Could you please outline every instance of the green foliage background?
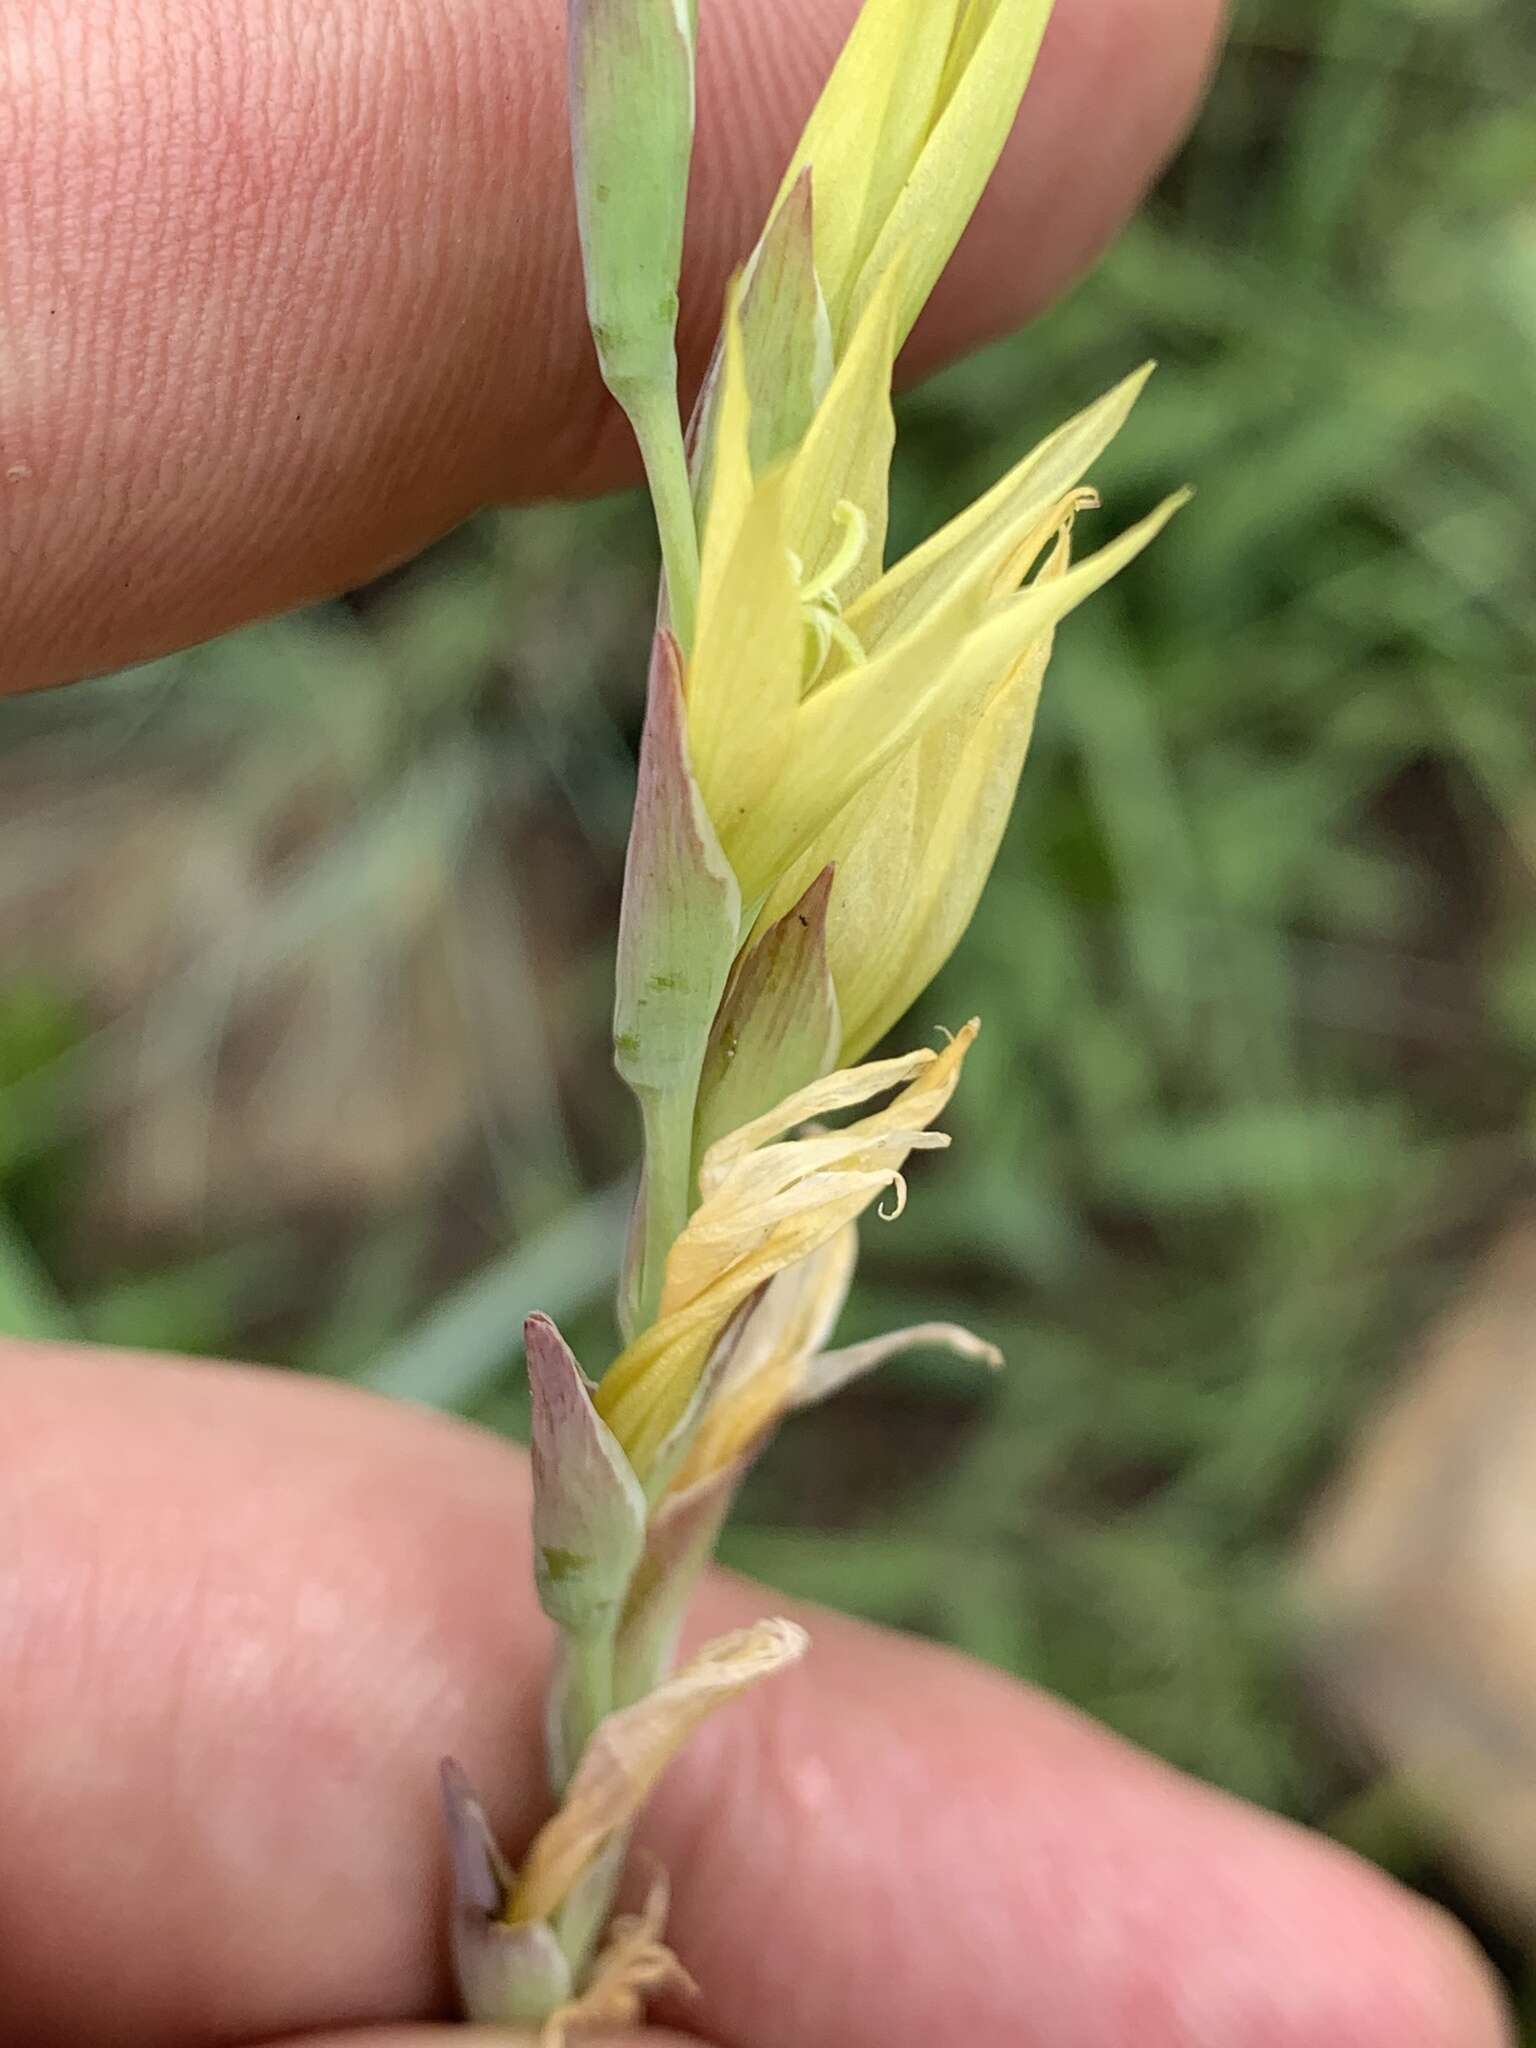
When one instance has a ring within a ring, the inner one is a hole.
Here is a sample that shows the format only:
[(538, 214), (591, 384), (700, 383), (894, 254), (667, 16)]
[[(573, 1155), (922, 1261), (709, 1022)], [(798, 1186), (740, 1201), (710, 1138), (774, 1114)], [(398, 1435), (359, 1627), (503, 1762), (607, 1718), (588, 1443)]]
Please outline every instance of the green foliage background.
[[(963, 503), (1045, 430), (1151, 353), (1164, 367), (1100, 480), (1117, 525), (1187, 478), (1201, 495), (1151, 557), (1065, 632), (1016, 823), (972, 936), (908, 1030), (985, 1015), (946, 1160), (922, 1163), (903, 1222), (872, 1228), (851, 1334), (937, 1313), (968, 1320), (1008, 1350), (996, 1384), (918, 1362), (789, 1431), (753, 1481), (730, 1555), (785, 1586), (947, 1638), (1058, 1690), (1179, 1763), (1270, 1805), (1355, 1835), (1433, 1883), (1434, 1844), (1381, 1818), (1305, 1705), (1289, 1585), (1297, 1529), (1353, 1428), (1475, 1251), (1529, 1183), (1536, 1124), (1536, 579), (1536, 26), (1522, 0), (1246, 0), (1201, 127), (1145, 214), (1095, 276), (1031, 333), (949, 373), (904, 404), (897, 533), (909, 541)], [(652, 568), (642, 507), (634, 501), (488, 517), (374, 591), (88, 689), (0, 708), (0, 1328), (286, 1361), (518, 1427), (516, 1329), (526, 1308), (548, 1307), (600, 1366), (633, 1131), (604, 1053), (609, 963)]]

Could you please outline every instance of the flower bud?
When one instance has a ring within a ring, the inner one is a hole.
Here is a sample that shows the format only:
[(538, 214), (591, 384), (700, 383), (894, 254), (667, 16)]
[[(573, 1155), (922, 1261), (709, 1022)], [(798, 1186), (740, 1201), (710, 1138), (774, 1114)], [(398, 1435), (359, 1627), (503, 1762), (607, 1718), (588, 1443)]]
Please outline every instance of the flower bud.
[(656, 382), (671, 383), (674, 373), (677, 295), (695, 107), (696, 0), (569, 0), (569, 80), (573, 163), (590, 323), (605, 381), (618, 397)]
[(544, 1315), (532, 1315), (525, 1324), (525, 1348), (532, 1399), (533, 1524), (536, 1580), (543, 1609), (562, 1630), (579, 1637), (609, 1626), (617, 1619), (644, 1544), (646, 1497), (619, 1446), (597, 1414), (584, 1375), (554, 1324)]
[(452, 1957), (461, 2002), (467, 2018), (488, 2025), (538, 2025), (573, 1997), (571, 1967), (551, 1927), (542, 1919), (509, 1926), (503, 1919), (513, 1880), (497, 1846), (481, 1806), (461, 1768), (449, 1758), (441, 1767), (442, 1796), (453, 1870)]

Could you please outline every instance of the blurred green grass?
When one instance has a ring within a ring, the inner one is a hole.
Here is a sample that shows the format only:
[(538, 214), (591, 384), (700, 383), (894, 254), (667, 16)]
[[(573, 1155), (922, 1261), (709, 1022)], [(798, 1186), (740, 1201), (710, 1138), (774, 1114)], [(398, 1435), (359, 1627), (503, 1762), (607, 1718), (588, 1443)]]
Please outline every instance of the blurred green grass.
[[(904, 403), (896, 530), (908, 542), (965, 502), (1042, 432), (1150, 354), (1163, 368), (1100, 480), (1116, 524), (1188, 478), (1201, 495), (1151, 557), (1065, 632), (1017, 818), (974, 932), (909, 1029), (985, 1015), (945, 1161), (924, 1162), (900, 1226), (872, 1226), (851, 1334), (937, 1313), (968, 1320), (1008, 1350), (1008, 1374), (985, 1386), (917, 1361), (790, 1430), (753, 1480), (729, 1555), (791, 1588), (939, 1635), (1055, 1688), (1180, 1764), (1288, 1813), (1350, 1829), (1355, 1777), (1314, 1726), (1295, 1681), (1287, 1566), (1297, 1527), (1360, 1415), (1530, 1174), (1536, 1123), (1536, 578), (1536, 25), (1521, 0), (1248, 0), (1198, 131), (1141, 218), (1091, 280), (1029, 334), (947, 374)], [(0, 1328), (282, 1361), (519, 1427), (515, 1332), (527, 1308), (553, 1309), (593, 1365), (603, 1358), (631, 1123), (604, 1056), (609, 963), (652, 565), (643, 510), (632, 501), (486, 517), (369, 593), (74, 693), (0, 707)], [(1390, 1860), (1432, 1880), (1435, 1845), (1410, 1829)]]

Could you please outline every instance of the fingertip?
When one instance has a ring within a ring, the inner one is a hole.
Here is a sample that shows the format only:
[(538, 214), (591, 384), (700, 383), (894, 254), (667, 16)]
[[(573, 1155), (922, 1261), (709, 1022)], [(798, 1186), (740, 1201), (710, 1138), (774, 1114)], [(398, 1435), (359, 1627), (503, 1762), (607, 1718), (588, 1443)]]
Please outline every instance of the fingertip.
[(1300, 1956), (1304, 1981), (1289, 2031), (1277, 2037), (1276, 2048), (1311, 2048), (1316, 2041), (1361, 2043), (1363, 2048), (1514, 2048), (1517, 2036), (1506, 1990), (1487, 1956), (1466, 1929), (1448, 1913), (1396, 1885), (1368, 1866), (1355, 1865), (1350, 1882), (1317, 1900), (1320, 1910), (1307, 1926), (1313, 1938), (1310, 1957), (1299, 1946), (1276, 1958), (1292, 1969)]
[[(1321, 2048), (1501, 2048), (1512, 2039), (1498, 1980), (1470, 1937), (1451, 1920), (1340, 1847), (1185, 1778), (1052, 1701), (941, 1652), (821, 1615), (806, 1664), (704, 1735), (661, 1798), (653, 1844), (679, 1874), (673, 1936), (705, 1992), (709, 2034), (750, 2038), (758, 2015), (772, 2010), (798, 2048), (839, 2048), (856, 2038), (898, 2048), (962, 2048), (973, 2041), (1048, 2039), (1061, 2048)], [(741, 1927), (773, 1928), (774, 1942), (742, 1943)]]

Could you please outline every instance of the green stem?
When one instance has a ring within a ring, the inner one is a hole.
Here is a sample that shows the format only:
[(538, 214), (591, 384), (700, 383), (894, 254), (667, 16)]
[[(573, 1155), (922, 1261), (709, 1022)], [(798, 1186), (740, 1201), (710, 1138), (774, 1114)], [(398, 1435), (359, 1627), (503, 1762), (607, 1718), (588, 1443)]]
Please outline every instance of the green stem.
[[(614, 1707), (614, 1637), (611, 1627), (581, 1634), (567, 1633), (564, 1638), (564, 1656), (560, 1669), (560, 1734), (564, 1779), (568, 1779), (597, 1725)], [(563, 1782), (556, 1785), (557, 1794), (565, 1790)]]
[[(564, 1638), (565, 1654), (560, 1676), (560, 1709), (564, 1775), (567, 1781), (596, 1726), (615, 1707), (615, 1632), (611, 1626), (579, 1635), (567, 1633)], [(610, 1920), (627, 1855), (627, 1832), (586, 1871), (553, 1918), (554, 1932), (571, 1967), (573, 1980), (580, 1987)], [(565, 1784), (556, 1784), (557, 1795), (564, 1795)]]
[(660, 539), (671, 621), (685, 659), (691, 654), (696, 630), (700, 564), (699, 543), (683, 428), (678, 404), (674, 363), (670, 377), (644, 380), (615, 392), (629, 419), (642, 455)]
[(696, 1089), (638, 1091), (642, 1112), (644, 1143), (643, 1180), (625, 1281), (625, 1334), (631, 1337), (650, 1326), (659, 1310), (667, 1255), (686, 1224), (692, 1207), (693, 1106)]

